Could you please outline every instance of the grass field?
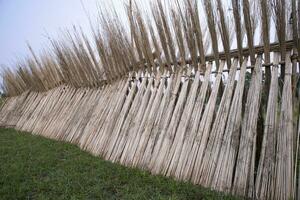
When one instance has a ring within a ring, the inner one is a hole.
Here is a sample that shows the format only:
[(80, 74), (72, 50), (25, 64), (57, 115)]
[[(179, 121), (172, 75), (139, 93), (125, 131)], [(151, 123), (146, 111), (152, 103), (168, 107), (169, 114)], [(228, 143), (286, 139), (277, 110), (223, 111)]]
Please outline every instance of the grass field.
[(73, 145), (54, 141), (25, 133), (18, 132), (11, 129), (0, 129), (0, 199), (237, 199), (232, 197), (227, 196), (187, 183), (177, 182), (171, 179), (158, 176), (153, 176), (146, 172), (135, 169), (131, 169), (115, 164), (100, 159), (80, 150), (79, 148)]

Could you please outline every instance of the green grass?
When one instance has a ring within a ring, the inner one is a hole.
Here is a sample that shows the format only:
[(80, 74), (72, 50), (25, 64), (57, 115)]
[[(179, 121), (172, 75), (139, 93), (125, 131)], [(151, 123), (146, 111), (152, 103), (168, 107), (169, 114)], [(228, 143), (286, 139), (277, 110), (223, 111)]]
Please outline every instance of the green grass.
[(146, 172), (136, 169), (131, 169), (100, 159), (82, 151), (74, 145), (55, 141), (9, 129), (0, 129), (0, 199), (236, 199), (236, 198), (223, 195), (188, 183), (178, 182), (171, 179), (159, 176), (153, 176)]

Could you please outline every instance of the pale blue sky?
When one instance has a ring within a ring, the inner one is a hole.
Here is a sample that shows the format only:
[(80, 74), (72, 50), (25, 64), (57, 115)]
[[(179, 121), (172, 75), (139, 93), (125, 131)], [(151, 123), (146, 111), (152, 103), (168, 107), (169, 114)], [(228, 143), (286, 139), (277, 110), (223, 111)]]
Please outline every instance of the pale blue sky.
[[(38, 53), (43, 48), (47, 48), (48, 41), (45, 35), (47, 33), (54, 38), (59, 37), (60, 29), (71, 28), (73, 24), (82, 26), (82, 27), (86, 33), (90, 33), (90, 28), (87, 16), (82, 6), (81, 0), (0, 0), (0, 66), (13, 67), (13, 63), (19, 58), (24, 58), (29, 53), (26, 44), (27, 40)], [(91, 18), (93, 23), (97, 23), (97, 6), (103, 6), (104, 0), (82, 0), (83, 3)], [(112, 3), (116, 6), (118, 10), (122, 10), (123, 6), (122, 5), (123, 0), (114, 0), (106, 3)]]

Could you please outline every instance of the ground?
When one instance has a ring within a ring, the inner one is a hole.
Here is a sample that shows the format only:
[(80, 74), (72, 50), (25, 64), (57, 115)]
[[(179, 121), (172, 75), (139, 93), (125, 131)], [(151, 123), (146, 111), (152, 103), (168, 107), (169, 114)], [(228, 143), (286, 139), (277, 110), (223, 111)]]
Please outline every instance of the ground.
[(12, 129), (0, 129), (0, 199), (236, 199), (236, 198), (217, 193), (188, 183), (178, 182), (171, 179), (159, 176), (152, 176), (147, 172), (136, 169), (131, 169), (100, 159), (80, 150), (77, 146), (61, 142), (59, 142), (32, 135), (28, 133), (18, 132)]

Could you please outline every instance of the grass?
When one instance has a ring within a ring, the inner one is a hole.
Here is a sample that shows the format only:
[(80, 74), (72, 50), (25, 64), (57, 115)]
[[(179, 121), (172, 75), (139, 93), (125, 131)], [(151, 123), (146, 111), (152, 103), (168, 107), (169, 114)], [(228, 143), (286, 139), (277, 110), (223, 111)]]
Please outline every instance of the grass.
[(0, 199), (238, 199), (233, 197), (223, 195), (188, 183), (178, 182), (171, 179), (159, 176), (153, 176), (146, 172), (136, 169), (131, 169), (100, 159), (82, 151), (74, 145), (55, 141), (10, 129), (0, 129)]

